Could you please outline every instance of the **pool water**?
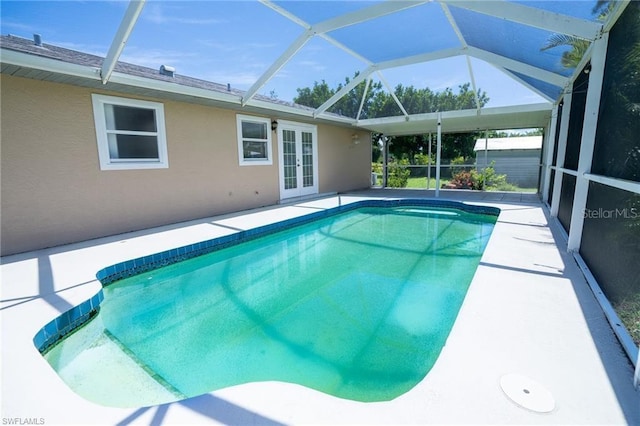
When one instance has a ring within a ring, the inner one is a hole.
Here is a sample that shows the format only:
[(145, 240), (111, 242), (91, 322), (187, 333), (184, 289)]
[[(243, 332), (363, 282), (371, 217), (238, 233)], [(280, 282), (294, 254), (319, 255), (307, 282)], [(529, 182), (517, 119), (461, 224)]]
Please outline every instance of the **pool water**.
[[(104, 288), (104, 300), (95, 319), (53, 347), (45, 357), (70, 387), (85, 398), (104, 405), (143, 406), (181, 399), (244, 383), (274, 380), (295, 383), (342, 398), (366, 402), (392, 400), (417, 385), (433, 366), (449, 334), (497, 218), (458, 210), (417, 207), (377, 208), (369, 207), (342, 213), (115, 282)], [(135, 378), (136, 390), (128, 382), (137, 374), (145, 377), (146, 384)]]

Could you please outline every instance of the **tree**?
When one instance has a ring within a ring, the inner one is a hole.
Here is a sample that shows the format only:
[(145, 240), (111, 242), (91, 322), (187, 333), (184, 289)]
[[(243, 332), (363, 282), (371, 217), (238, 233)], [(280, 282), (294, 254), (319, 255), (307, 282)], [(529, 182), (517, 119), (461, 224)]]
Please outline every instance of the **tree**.
[[(316, 109), (329, 99), (336, 93), (351, 82), (350, 78), (346, 76), (344, 84), (339, 83), (336, 88), (330, 88), (324, 79), (320, 83), (314, 82), (313, 88), (300, 88), (296, 89), (298, 94), (293, 100), (297, 104), (308, 106)], [(355, 118), (358, 113), (366, 85), (366, 81), (363, 81), (341, 98), (332, 106), (327, 111), (348, 117)], [(382, 91), (382, 85), (380, 82), (371, 84), (367, 92), (360, 118), (369, 118), (367, 113), (373, 100)], [(360, 72), (355, 72), (354, 78), (358, 76)]]
[[(450, 110), (473, 109), (477, 108), (475, 92), (471, 88), (470, 82), (459, 86), (456, 93), (450, 87), (441, 92), (434, 92), (428, 88), (416, 88), (412, 86), (397, 85), (393, 92), (409, 114), (425, 113)], [(371, 83), (359, 118), (371, 118), (402, 115), (401, 111), (391, 94), (383, 90), (382, 83)], [(428, 135), (414, 135), (412, 136), (400, 136), (390, 138), (389, 154), (398, 160), (405, 160), (415, 165), (416, 156), (428, 153)], [(344, 84), (340, 83), (333, 89), (324, 80), (317, 82), (310, 88), (298, 88), (294, 102), (314, 108), (320, 106), (352, 81), (347, 77)], [(453, 158), (461, 156), (467, 158), (472, 157), (475, 140), (480, 136), (476, 133), (448, 135), (443, 135), (443, 158)], [(361, 82), (327, 111), (350, 117), (356, 118), (367, 83)], [(481, 108), (490, 100), (485, 92), (479, 90), (477, 98)], [(433, 152), (435, 152), (435, 137), (432, 141)], [(378, 153), (374, 153), (374, 162), (379, 157)]]
[[(400, 84), (394, 89), (394, 93), (407, 112), (408, 114), (429, 113), (441, 111), (469, 109), (473, 109), (477, 107), (476, 102), (475, 92), (470, 89), (470, 83), (466, 83), (458, 87), (458, 93), (454, 93), (453, 89), (447, 87), (444, 91), (437, 93), (428, 88), (418, 89), (412, 86), (406, 87)], [(391, 93), (384, 92), (380, 89), (376, 93), (372, 101), (368, 103), (369, 109), (368, 114), (371, 118), (398, 115), (402, 114)], [(479, 89), (478, 98), (481, 107), (485, 105), (490, 100), (485, 92)]]
[[(562, 46), (567, 46), (571, 48), (562, 54), (561, 61), (562, 66), (569, 69), (576, 68), (584, 56), (591, 43), (591, 42), (571, 35), (561, 34), (555, 34), (550, 36), (546, 44), (540, 49), (543, 51)], [(612, 9), (615, 2), (610, 0), (598, 0), (592, 11), (597, 17), (598, 21), (605, 21)]]

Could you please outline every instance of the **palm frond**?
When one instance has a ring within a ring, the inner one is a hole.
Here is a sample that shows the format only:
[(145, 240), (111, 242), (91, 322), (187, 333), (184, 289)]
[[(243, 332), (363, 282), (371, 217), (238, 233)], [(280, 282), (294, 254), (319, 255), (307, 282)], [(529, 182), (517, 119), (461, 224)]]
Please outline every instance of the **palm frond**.
[(547, 43), (539, 50), (543, 51), (562, 46), (568, 46), (572, 47), (577, 44), (584, 41), (584, 40), (574, 36), (563, 34), (554, 34), (547, 39)]

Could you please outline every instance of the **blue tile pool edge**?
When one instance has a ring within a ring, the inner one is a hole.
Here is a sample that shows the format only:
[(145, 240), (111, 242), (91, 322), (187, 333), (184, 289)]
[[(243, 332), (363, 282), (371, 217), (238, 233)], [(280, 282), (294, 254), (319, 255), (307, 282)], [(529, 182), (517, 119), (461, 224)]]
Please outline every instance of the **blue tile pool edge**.
[[(165, 251), (111, 265), (98, 271), (96, 277), (104, 287), (122, 279), (199, 256), (277, 232), (289, 227), (301, 225), (320, 219), (364, 207), (384, 207), (388, 208), (408, 206), (446, 208), (459, 210), (470, 213), (488, 215), (497, 217), (501, 211), (498, 207), (473, 205), (455, 201), (432, 199), (373, 199), (359, 201), (250, 229)], [(105, 297), (101, 289), (97, 294), (54, 319), (37, 332), (33, 339), (34, 344), (40, 353), (44, 354), (64, 337), (89, 321), (99, 312), (100, 304)]]

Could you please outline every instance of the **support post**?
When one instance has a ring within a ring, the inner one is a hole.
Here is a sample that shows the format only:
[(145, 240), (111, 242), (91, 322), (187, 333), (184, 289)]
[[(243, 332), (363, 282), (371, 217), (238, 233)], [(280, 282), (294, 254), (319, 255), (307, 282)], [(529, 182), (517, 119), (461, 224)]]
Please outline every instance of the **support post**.
[[(558, 141), (558, 147), (556, 159), (556, 167), (564, 167), (564, 163), (566, 151), (568, 130), (569, 120), (571, 107), (572, 95), (570, 92), (569, 94), (565, 94), (561, 120), (561, 124)], [(552, 217), (557, 217), (559, 208), (560, 194), (562, 185), (563, 175), (561, 171), (556, 170), (554, 182), (552, 202), (551, 204), (550, 213)]]
[(440, 176), (441, 154), (442, 143), (441, 134), (441, 114), (439, 111), (438, 115), (437, 128), (437, 138), (436, 161), (436, 181), (435, 196), (439, 198), (440, 188)]
[(431, 168), (432, 162), (431, 164), (432, 146), (431, 148), (432, 140), (432, 134), (430, 131), (428, 141), (428, 160), (427, 181), (427, 190), (431, 189), (430, 188)]
[(591, 69), (589, 75), (589, 82), (585, 110), (577, 175), (567, 248), (570, 251), (579, 251), (584, 223), (584, 212), (586, 208), (589, 182), (584, 175), (591, 172), (592, 162), (598, 119), (601, 94), (602, 90), (608, 40), (608, 32), (594, 42), (591, 59)]
[(382, 135), (381, 139), (383, 143), (383, 188), (387, 188), (388, 176), (388, 138)]
[(484, 161), (485, 164), (484, 169), (485, 169), (485, 171), (488, 166), (488, 128), (485, 132), (485, 140)]
[(551, 175), (551, 167), (553, 160), (554, 144), (555, 146), (559, 104), (556, 104), (553, 110), (548, 132), (545, 132), (546, 136), (546, 148), (545, 155), (543, 158), (543, 168), (542, 173), (544, 173), (544, 179), (542, 191), (542, 198), (544, 202), (548, 204), (548, 197)]

